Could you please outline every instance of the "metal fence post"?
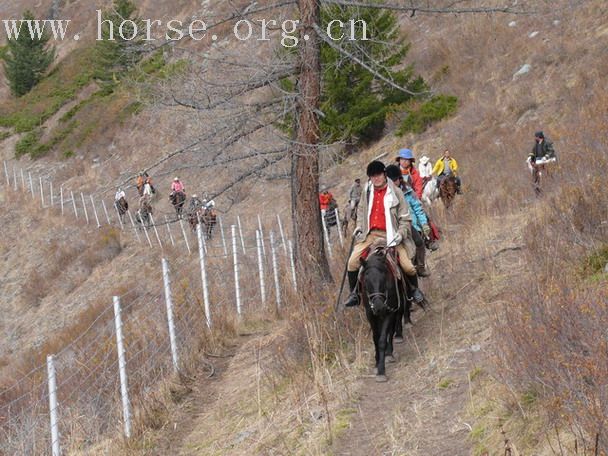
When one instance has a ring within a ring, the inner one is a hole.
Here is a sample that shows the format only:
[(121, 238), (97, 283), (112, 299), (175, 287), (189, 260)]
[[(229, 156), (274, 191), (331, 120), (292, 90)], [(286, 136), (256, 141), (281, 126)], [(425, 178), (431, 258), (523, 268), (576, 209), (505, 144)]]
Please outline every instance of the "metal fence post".
[(203, 241), (202, 228), (200, 222), (196, 229), (197, 231), (198, 247), (200, 263), (203, 292), (204, 305), (205, 307), (206, 320), (208, 328), (211, 328), (212, 324), (207, 279), (206, 272), (205, 257)]
[(77, 207), (76, 206), (75, 199), (74, 195), (72, 191), (70, 191), (71, 199), (72, 199), (73, 207), (76, 219), (78, 219)]
[(288, 253), (287, 250), (287, 245), (285, 237), (281, 219), (279, 214), (277, 214), (277, 217), (279, 228), (282, 244), (285, 255), (286, 257)]
[[(106, 218), (108, 225), (111, 225), (111, 221), (109, 217), (109, 213), (108, 213), (106, 205), (105, 206), (105, 202), (102, 198), (102, 205)], [(122, 229), (122, 225), (121, 223), (121, 227)]]
[(90, 198), (94, 213), (95, 218), (97, 223), (97, 227), (101, 229), (101, 225), (99, 219), (94, 202), (93, 196), (91, 195), (90, 194)]
[(130, 406), (128, 394), (128, 383), (126, 367), (125, 348), (124, 350), (122, 327), (120, 303), (120, 298), (114, 295), (113, 300), (115, 319), (115, 326), (117, 341), (117, 347), (119, 363), (119, 371), (121, 387), (121, 394), (123, 410), (124, 428), (126, 438), (131, 438), (131, 419)]
[(264, 256), (264, 258), (266, 258), (266, 253), (264, 239), (264, 232), (263, 227), (261, 222), (261, 218), (259, 214), (257, 215), (258, 221), (259, 230), (261, 234), (262, 251)]
[(39, 176), (39, 182), (41, 198), (41, 207), (43, 208), (45, 207), (44, 200), (44, 196), (43, 187), (42, 178), (43, 177)]
[(191, 251), (187, 237), (186, 233), (184, 228), (182, 219), (180, 217), (179, 221), (181, 229), (186, 245), (186, 246), (189, 253), (190, 255)]
[(33, 184), (32, 175), (31, 177), (31, 172), (28, 172), (29, 181), (30, 185), (30, 189), (32, 197), (32, 199), (35, 199), (34, 189)]
[(289, 247), (289, 252), (291, 268), (293, 282), (295, 291), (297, 292), (297, 279), (295, 267), (295, 263), (293, 251), (293, 244), (291, 240), (288, 241)]
[(174, 239), (171, 231), (169, 222), (167, 216), (165, 215), (164, 217), (167, 228), (172, 246), (174, 247), (175, 245)]
[(219, 222), (221, 235), (222, 239), (222, 243), (224, 252), (224, 255), (227, 256), (228, 254), (227, 248), (224, 231), (223, 227), (222, 218), (218, 216), (218, 220)]
[(270, 241), (273, 270), (275, 286), (275, 293), (277, 309), (281, 309), (281, 296), (280, 289), (279, 274), (277, 258), (273, 232), (271, 229), (270, 234)]
[(236, 299), (237, 313), (240, 317), (242, 314), (239, 278), (238, 255), (237, 249), (236, 230), (236, 226), (232, 224), (231, 229), (232, 240), (233, 260), (234, 271), (235, 289)]
[(153, 216), (150, 212), (150, 219), (152, 223), (152, 225), (154, 229), (157, 240), (161, 249), (163, 248), (156, 225), (156, 224), (153, 218)]
[(339, 240), (341, 247), (343, 247), (344, 246), (343, 237), (341, 226), (342, 226), (340, 218), (338, 208), (334, 209), (337, 223), (336, 227), (338, 232)]
[(10, 180), (7, 165), (5, 159), (3, 162), (5, 174), (6, 179), (7, 183), (7, 185), (10, 189)]
[(261, 295), (262, 305), (265, 306), (266, 304), (266, 297), (265, 284), (264, 273), (261, 244), (260, 240), (261, 236), (259, 230), (256, 230), (257, 257), (258, 261), (258, 265), (259, 279)]
[(83, 193), (81, 191), (81, 198), (83, 205), (84, 214), (85, 214), (86, 223), (89, 224), (89, 221), (88, 212), (86, 208), (86, 205)]
[(64, 208), (63, 191), (63, 185), (61, 185), (60, 188), (60, 200), (61, 214), (63, 217), (64, 213)]
[(50, 416), (51, 434), (52, 456), (60, 456), (61, 453), (60, 448), (60, 440), (58, 424), (58, 409), (57, 392), (55, 368), (54, 364), (53, 355), (47, 355), (47, 362), (48, 383), (49, 401), (49, 408)]
[(246, 255), (246, 251), (245, 244), (243, 236), (242, 228), (241, 224), (240, 217), (241, 216), (237, 215), (237, 220), (239, 231), (241, 242), (242, 246), (243, 254)]
[(178, 372), (179, 368), (179, 362), (177, 348), (173, 315), (173, 307), (170, 280), (170, 272), (167, 260), (163, 257), (162, 262), (163, 279), (165, 296), (167, 316), (171, 349), (172, 359), (175, 372)]
[(328, 252), (330, 259), (332, 256), (332, 250), (330, 242), (329, 237), (328, 229), (326, 223), (325, 218), (322, 214), (322, 223), (325, 240), (327, 247)]

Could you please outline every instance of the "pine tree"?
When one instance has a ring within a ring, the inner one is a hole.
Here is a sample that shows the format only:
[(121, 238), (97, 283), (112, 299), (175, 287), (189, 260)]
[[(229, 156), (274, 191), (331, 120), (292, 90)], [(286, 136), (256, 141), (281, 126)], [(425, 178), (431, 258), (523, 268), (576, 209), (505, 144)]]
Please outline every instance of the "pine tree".
[[(380, 79), (354, 60), (346, 57), (326, 43), (321, 43), (321, 58), (323, 70), (322, 81), (321, 111), (323, 115), (320, 120), (321, 131), (325, 142), (345, 141), (348, 148), (371, 141), (380, 137), (384, 128), (387, 114), (392, 106), (404, 103), (413, 96), (393, 87)], [(416, 77), (411, 66), (399, 69), (409, 49), (399, 34), (396, 16), (388, 10), (346, 8), (338, 6), (324, 7), (322, 13), (322, 27), (325, 31), (330, 21), (338, 19), (345, 24), (344, 30), (334, 29), (331, 36), (346, 35), (337, 44), (390, 80), (414, 93), (424, 90), (426, 86), (422, 78)], [(365, 21), (369, 41), (362, 40), (362, 24), (357, 22), (356, 34), (357, 40), (354, 45), (349, 42), (350, 32), (349, 20), (353, 19)]]
[[(112, 9), (105, 12), (102, 16), (101, 40), (97, 42), (96, 57), (96, 77), (102, 81), (112, 84), (119, 80), (125, 72), (136, 65), (144, 56), (142, 31), (143, 23), (137, 15), (137, 8), (131, 0), (114, 0)], [(129, 40), (135, 33), (133, 22), (137, 28), (137, 35), (134, 39)], [(118, 31), (122, 23), (122, 36)], [(123, 21), (133, 21), (132, 23)]]
[[(4, 68), (6, 77), (12, 94), (16, 96), (22, 96), (27, 93), (43, 78), (46, 71), (55, 58), (55, 51), (54, 47), (48, 47), (49, 36), (46, 32), (40, 36), (32, 36), (26, 22), (22, 22), (20, 32), (17, 37), (8, 40), (7, 47), (4, 57)], [(23, 16), (23, 21), (31, 21), (35, 20), (33, 15), (28, 9)]]

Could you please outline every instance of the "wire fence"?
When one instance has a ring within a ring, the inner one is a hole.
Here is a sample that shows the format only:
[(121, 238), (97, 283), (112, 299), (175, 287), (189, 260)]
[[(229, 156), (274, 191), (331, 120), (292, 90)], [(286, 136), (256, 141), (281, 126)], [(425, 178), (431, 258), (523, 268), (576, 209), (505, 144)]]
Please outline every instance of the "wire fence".
[[(242, 220), (238, 215), (231, 220), (221, 216), (210, 232), (198, 223), (194, 232), (184, 220), (168, 214), (157, 216), (149, 226), (137, 225), (129, 211), (121, 220), (113, 202), (107, 202), (52, 182), (27, 170), (12, 168), (4, 161), (5, 191), (25, 191), (44, 208), (93, 226), (111, 225), (147, 248), (159, 249), (162, 257), (157, 273), (145, 277), (145, 283), (114, 297), (108, 296), (108, 303), (90, 325), (57, 353), (48, 355), (46, 364), (38, 366), (0, 391), (0, 454), (53, 454), (94, 451), (121, 434), (128, 438), (132, 436), (134, 412), (155, 389), (161, 380), (180, 370), (185, 359), (195, 353), (203, 338), (211, 334), (221, 320), (232, 319), (239, 321), (264, 311), (277, 311), (283, 306), (282, 297), (288, 288), (294, 291), (297, 286), (291, 240), (279, 213), (270, 219)], [(326, 241), (330, 242), (329, 233), (325, 227)], [(335, 243), (343, 239), (334, 235)]]

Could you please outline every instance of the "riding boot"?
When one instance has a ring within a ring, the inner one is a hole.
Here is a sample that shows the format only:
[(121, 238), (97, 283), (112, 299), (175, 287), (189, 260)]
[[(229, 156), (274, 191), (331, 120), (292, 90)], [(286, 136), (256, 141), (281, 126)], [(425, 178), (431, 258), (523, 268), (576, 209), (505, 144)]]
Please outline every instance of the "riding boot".
[(426, 265), (425, 258), (426, 252), (426, 248), (423, 242), (421, 246), (416, 245), (416, 254), (415, 259), (417, 274), (420, 277), (426, 277), (430, 276), (430, 272), (427, 270)]
[(344, 303), (344, 307), (353, 307), (359, 305), (359, 299), (357, 287), (358, 277), (359, 271), (348, 271), (348, 277), (350, 289), (350, 293), (347, 299)]
[(411, 297), (416, 304), (423, 306), (424, 302), (425, 302), (425, 298), (422, 292), (418, 287), (418, 278), (416, 275), (412, 276), (406, 275), (404, 273), (404, 277), (411, 292)]

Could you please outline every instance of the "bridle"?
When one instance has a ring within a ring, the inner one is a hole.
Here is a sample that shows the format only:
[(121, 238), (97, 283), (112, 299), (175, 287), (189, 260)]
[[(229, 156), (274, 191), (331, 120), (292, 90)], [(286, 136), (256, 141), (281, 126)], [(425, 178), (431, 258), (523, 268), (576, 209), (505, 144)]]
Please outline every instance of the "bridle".
[[(396, 274), (390, 271), (390, 267), (387, 266), (388, 271), (392, 276), (395, 283), (395, 289), (397, 296), (397, 306), (393, 308), (387, 305), (388, 299), (386, 292), (366, 293), (369, 305), (373, 313), (374, 307), (373, 299), (379, 297), (383, 300), (384, 307), (391, 313), (396, 312), (401, 306), (401, 296), (400, 296), (398, 280)], [(384, 258), (385, 263), (387, 261), (388, 249), (385, 247), (380, 247), (375, 249), (371, 255), (378, 253), (381, 253)]]

